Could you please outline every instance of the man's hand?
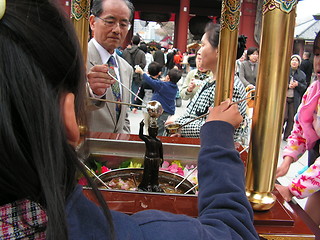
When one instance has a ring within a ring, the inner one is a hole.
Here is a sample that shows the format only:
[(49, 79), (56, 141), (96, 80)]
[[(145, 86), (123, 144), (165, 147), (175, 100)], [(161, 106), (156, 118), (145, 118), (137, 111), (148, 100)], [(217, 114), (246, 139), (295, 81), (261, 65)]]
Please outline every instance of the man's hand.
[(210, 112), (206, 121), (224, 121), (229, 123), (235, 127), (236, 128), (238, 128), (243, 119), (238, 109), (238, 105), (236, 104), (231, 105), (232, 102), (228, 98), (227, 100), (221, 103), (220, 105), (213, 108), (211, 106), (209, 109)]
[(92, 67), (87, 75), (87, 77), (89, 84), (90, 88), (92, 89), (93, 93), (99, 96), (103, 95), (110, 86), (115, 83), (116, 79), (115, 81), (108, 73), (108, 66), (104, 64), (102, 65), (96, 65)]

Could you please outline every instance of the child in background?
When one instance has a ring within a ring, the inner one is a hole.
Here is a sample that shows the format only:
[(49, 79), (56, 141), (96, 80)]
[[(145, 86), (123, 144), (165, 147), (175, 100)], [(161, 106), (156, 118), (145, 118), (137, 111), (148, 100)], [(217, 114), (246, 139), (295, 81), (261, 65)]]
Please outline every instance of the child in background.
[(136, 70), (136, 73), (144, 74), (142, 76), (143, 81), (150, 85), (154, 91), (153, 96), (151, 100), (155, 100), (161, 103), (164, 111), (157, 121), (158, 125), (158, 132), (160, 136), (165, 135), (165, 131), (164, 124), (168, 117), (175, 114), (175, 102), (176, 96), (178, 89), (177, 83), (180, 79), (182, 75), (181, 71), (175, 68), (171, 69), (168, 73), (164, 80), (160, 81), (152, 78), (145, 73), (144, 73), (142, 69), (138, 67)]
[[(152, 100), (153, 92), (154, 92), (152, 87), (143, 79), (142, 84), (138, 92), (138, 96), (145, 102), (143, 103), (147, 103)], [(160, 81), (161, 69), (162, 69), (159, 63), (153, 61), (149, 64), (148, 69), (148, 73), (149, 75), (153, 80)], [(149, 115), (147, 112), (146, 108), (142, 108), (143, 113), (146, 132), (146, 134), (148, 133), (149, 119)], [(143, 104), (141, 100), (137, 98), (135, 98), (134, 104), (141, 105)], [(134, 114), (136, 114), (138, 109), (136, 107), (132, 110)]]
[(320, 33), (319, 31), (314, 41), (313, 51), (314, 55), (314, 71), (316, 77), (314, 81), (308, 88), (302, 98), (302, 101), (294, 118), (294, 125), (291, 134), (288, 138), (287, 145), (283, 153), (283, 162), (278, 168), (276, 174), (277, 178), (285, 175), (288, 171), (291, 164), (299, 159), (307, 149), (308, 151), (308, 164), (309, 168), (299, 176), (291, 181), (290, 186), (284, 186), (276, 184), (276, 187), (286, 201), (291, 201), (292, 197), (303, 198), (309, 197), (305, 206), (305, 210), (318, 227), (320, 224), (320, 212), (318, 208), (320, 201), (320, 181), (319, 177), (320, 163), (319, 151), (320, 137), (320, 57)]

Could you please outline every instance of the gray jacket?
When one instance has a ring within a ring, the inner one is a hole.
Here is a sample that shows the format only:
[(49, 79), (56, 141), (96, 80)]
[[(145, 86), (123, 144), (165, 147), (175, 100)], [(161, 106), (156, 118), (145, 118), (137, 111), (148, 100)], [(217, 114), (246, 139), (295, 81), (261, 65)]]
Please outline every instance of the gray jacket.
[[(123, 133), (130, 133), (130, 123), (128, 117), (128, 105), (121, 105), (121, 112), (118, 121), (116, 119), (116, 111), (114, 103), (109, 103), (98, 101), (92, 101), (90, 107), (95, 110), (88, 111), (89, 125), (89, 131), (100, 132)], [(133, 70), (131, 66), (123, 59), (116, 54), (116, 59), (119, 65), (119, 70), (121, 81), (124, 85), (130, 88), (133, 74)], [(92, 41), (90, 41), (88, 45), (88, 53), (87, 66), (88, 72), (93, 65), (99, 65), (103, 64), (100, 55)], [(122, 87), (121, 101), (123, 102), (130, 103), (130, 94), (128, 90)], [(104, 97), (105, 99), (114, 100), (112, 90), (111, 88), (108, 88), (106, 93)]]
[(256, 80), (258, 69), (258, 63), (254, 63), (253, 66), (253, 70), (252, 70), (250, 61), (248, 60), (245, 61), (244, 60), (240, 66), (239, 75), (240, 80), (243, 83), (245, 87), (251, 84), (255, 86), (256, 84)]

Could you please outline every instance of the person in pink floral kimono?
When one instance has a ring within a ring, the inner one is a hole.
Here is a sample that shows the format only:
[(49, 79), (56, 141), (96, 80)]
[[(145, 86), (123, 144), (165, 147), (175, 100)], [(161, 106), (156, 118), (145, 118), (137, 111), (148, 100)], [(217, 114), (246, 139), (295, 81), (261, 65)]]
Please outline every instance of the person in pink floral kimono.
[(320, 204), (320, 156), (319, 152), (320, 136), (320, 30), (315, 39), (313, 48), (314, 58), (314, 70), (316, 77), (315, 81), (311, 84), (305, 93), (296, 115), (293, 129), (288, 139), (288, 142), (283, 153), (283, 163), (277, 168), (276, 177), (284, 176), (288, 171), (291, 164), (299, 159), (307, 149), (308, 151), (308, 164), (309, 168), (303, 173), (293, 180), (289, 186), (283, 186), (276, 184), (276, 187), (286, 201), (291, 201), (292, 197), (294, 196), (298, 198), (308, 198), (305, 208), (305, 210), (317, 225), (320, 225), (320, 211), (316, 210)]

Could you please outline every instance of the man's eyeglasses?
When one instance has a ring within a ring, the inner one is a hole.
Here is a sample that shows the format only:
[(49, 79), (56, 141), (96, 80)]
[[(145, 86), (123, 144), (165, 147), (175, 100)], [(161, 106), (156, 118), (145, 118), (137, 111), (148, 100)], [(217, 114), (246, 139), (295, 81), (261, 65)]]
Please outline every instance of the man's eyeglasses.
[(116, 26), (118, 24), (121, 29), (130, 30), (131, 26), (131, 23), (128, 21), (116, 21), (115, 19), (111, 18), (106, 18), (106, 19), (98, 17), (98, 16), (95, 17), (103, 21), (105, 26), (112, 28)]

